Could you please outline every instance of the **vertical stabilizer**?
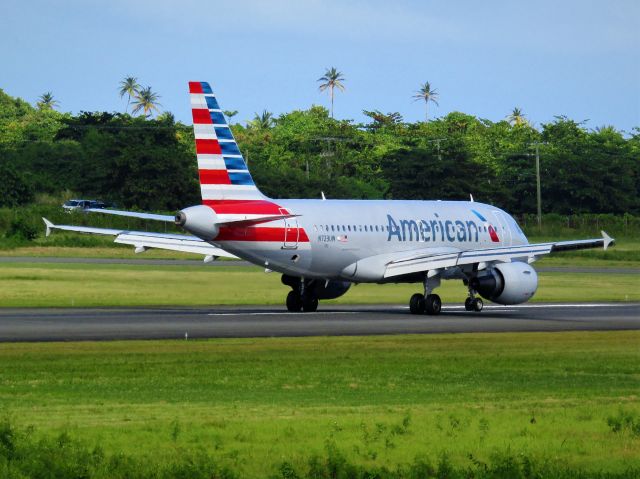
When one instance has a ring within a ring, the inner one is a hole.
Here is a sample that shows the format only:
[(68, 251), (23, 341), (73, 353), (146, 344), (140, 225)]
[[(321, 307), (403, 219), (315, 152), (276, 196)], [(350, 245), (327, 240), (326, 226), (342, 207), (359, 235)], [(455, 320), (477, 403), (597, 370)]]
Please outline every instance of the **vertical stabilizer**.
[(241, 201), (265, 200), (265, 196), (257, 188), (249, 172), (245, 162), (224, 115), (210, 86), (207, 82), (189, 82), (189, 86), (201, 192), (203, 203), (213, 206), (223, 203)]

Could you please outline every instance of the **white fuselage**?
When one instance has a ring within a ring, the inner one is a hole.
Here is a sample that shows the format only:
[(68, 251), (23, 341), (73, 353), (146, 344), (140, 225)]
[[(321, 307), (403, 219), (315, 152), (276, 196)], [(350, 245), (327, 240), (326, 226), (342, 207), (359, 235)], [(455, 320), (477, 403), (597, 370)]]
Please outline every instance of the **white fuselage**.
[(457, 201), (344, 200), (274, 200), (296, 217), (255, 226), (263, 231), (285, 228), (284, 238), (279, 241), (264, 241), (264, 235), (247, 235), (259, 239), (236, 241), (211, 241), (216, 245), (253, 263), (286, 274), (308, 278), (339, 279), (361, 282), (381, 282), (387, 255), (396, 255), (401, 252), (430, 254), (465, 251), (528, 244), (527, 239), (512, 217), (498, 208), (477, 202)]

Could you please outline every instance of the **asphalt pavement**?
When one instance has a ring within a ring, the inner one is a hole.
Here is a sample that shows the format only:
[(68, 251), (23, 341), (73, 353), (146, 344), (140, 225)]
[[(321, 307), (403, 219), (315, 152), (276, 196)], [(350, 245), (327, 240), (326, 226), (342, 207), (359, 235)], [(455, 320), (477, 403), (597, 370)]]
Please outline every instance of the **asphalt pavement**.
[(480, 313), (466, 312), (462, 305), (446, 305), (439, 316), (415, 316), (410, 314), (407, 307), (389, 305), (375, 306), (322, 306), (317, 313), (288, 313), (283, 307), (265, 306), (186, 308), (110, 308), (26, 309), (8, 308), (0, 309), (0, 341), (66, 341), (89, 340), (218, 338), (323, 336), (401, 334), (460, 333), (495, 332), (640, 330), (640, 303), (584, 303), (580, 304), (531, 304), (515, 306), (488, 306)]

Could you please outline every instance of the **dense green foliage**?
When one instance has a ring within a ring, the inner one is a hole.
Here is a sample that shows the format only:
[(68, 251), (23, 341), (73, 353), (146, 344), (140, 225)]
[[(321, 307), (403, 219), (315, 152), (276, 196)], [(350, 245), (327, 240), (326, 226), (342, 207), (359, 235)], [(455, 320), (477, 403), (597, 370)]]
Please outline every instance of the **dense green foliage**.
[[(377, 198), (466, 199), (470, 193), (479, 201), (494, 203), (517, 215), (536, 212), (535, 151), (538, 146), (541, 164), (543, 211), (559, 213), (640, 213), (640, 129), (626, 135), (609, 126), (590, 130), (584, 125), (562, 116), (536, 130), (525, 121), (490, 121), (457, 112), (428, 122), (404, 123), (399, 113), (364, 112), (371, 121), (363, 126), (348, 120), (333, 120), (325, 108), (314, 106), (304, 111), (292, 111), (273, 119), (267, 111), (245, 126), (236, 124), (232, 127), (258, 186), (271, 197), (319, 197), (321, 190), (330, 198)], [(56, 193), (69, 190), (80, 196), (111, 201), (125, 207), (155, 210), (170, 210), (199, 202), (192, 128), (175, 122), (170, 112), (153, 119), (114, 113), (84, 113), (74, 116), (49, 109), (37, 109), (0, 91), (0, 163), (3, 177), (11, 179), (2, 186), (2, 204), (10, 206), (31, 201), (31, 193)]]

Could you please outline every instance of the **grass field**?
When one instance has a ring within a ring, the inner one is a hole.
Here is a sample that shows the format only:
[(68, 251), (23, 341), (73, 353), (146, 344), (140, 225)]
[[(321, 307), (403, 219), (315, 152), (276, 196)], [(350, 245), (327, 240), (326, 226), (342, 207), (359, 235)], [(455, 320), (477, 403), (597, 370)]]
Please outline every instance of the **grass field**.
[[(0, 249), (0, 256), (53, 257), (117, 258), (136, 259), (188, 259), (201, 260), (203, 256), (191, 254), (153, 249), (139, 255), (134, 254), (131, 246), (113, 244), (108, 238), (69, 234), (63, 236), (61, 240), (55, 241), (60, 235), (56, 235), (51, 238), (40, 238), (31, 245)], [(537, 266), (576, 266), (640, 268), (640, 240), (636, 238), (620, 238), (615, 246), (605, 251), (597, 249), (561, 253), (547, 256), (537, 262)], [(544, 242), (557, 240), (561, 238), (548, 236), (530, 238), (530, 242)], [(575, 239), (580, 236), (574, 236), (566, 239)]]
[(283, 460), (299, 467), (314, 453), (322, 454), (330, 443), (356, 464), (392, 466), (413, 461), (417, 457), (436, 459), (445, 453), (459, 467), (468, 467), (471, 457), (487, 462), (494, 453), (508, 451), (540, 461), (550, 461), (585, 470), (618, 472), (640, 465), (640, 332), (481, 334), (374, 337), (70, 343), (3, 344), (0, 350), (0, 412), (20, 428), (33, 426), (37, 436), (65, 432), (90, 444), (98, 444), (106, 452), (149, 457), (157, 462), (201, 449), (246, 477), (267, 477)]
[[(280, 284), (280, 275), (276, 273), (267, 274), (258, 268), (225, 266), (209, 267), (202, 265), (188, 266), (97, 264), (0, 263), (0, 305), (7, 307), (131, 306), (176, 305), (189, 306), (227, 304), (283, 304), (288, 288)], [(640, 274), (625, 274), (541, 273), (539, 289), (533, 301), (640, 301)], [(406, 303), (411, 294), (419, 290), (421, 285), (381, 285), (361, 284), (352, 287), (342, 298), (322, 304)], [(464, 302), (466, 290), (461, 281), (445, 281), (438, 291), (444, 302)]]

